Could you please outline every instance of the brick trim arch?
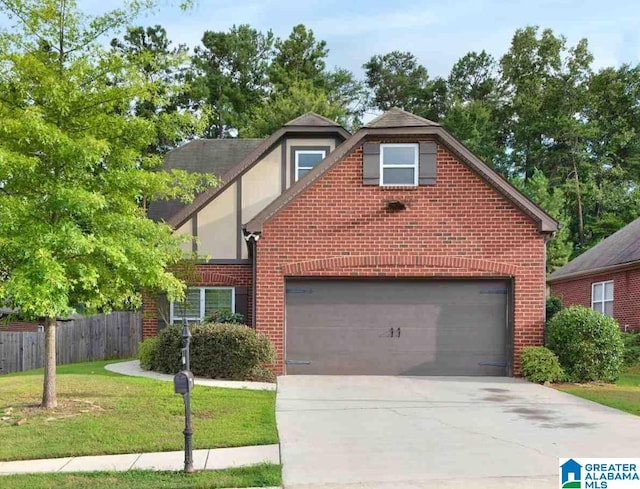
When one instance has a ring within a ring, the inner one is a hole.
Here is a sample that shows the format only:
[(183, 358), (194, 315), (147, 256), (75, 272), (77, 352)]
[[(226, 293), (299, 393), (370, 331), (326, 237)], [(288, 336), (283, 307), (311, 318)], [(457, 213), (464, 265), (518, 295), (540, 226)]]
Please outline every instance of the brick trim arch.
[(209, 285), (228, 285), (230, 286), (237, 285), (238, 281), (235, 277), (207, 270), (199, 270), (200, 278), (200, 284)]
[(282, 266), (283, 275), (296, 276), (304, 275), (311, 272), (346, 269), (361, 267), (405, 266), (422, 268), (457, 269), (490, 272), (506, 276), (513, 276), (517, 274), (518, 267), (516, 265), (491, 261), (475, 258), (468, 258), (460, 256), (418, 255), (347, 255), (286, 264)]

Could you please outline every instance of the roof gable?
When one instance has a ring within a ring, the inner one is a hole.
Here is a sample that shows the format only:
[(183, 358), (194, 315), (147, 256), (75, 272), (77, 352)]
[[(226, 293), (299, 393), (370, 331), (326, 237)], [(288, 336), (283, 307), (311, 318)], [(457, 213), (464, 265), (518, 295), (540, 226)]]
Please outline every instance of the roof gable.
[[(502, 194), (536, 223), (540, 232), (549, 233), (557, 231), (558, 223), (501, 176), (478, 158), (439, 125), (408, 113), (399, 109), (393, 109), (380, 116), (376, 124), (382, 123), (384, 127), (364, 127), (341, 145), (305, 176), (299, 180), (246, 224), (244, 229), (248, 233), (258, 233), (262, 231), (262, 226), (266, 222), (331, 168), (350, 152), (369, 138), (391, 137), (432, 137), (449, 148), (460, 160), (488, 183), (493, 189)], [(385, 127), (393, 123), (399, 123), (405, 119), (410, 125)], [(385, 114), (389, 114), (386, 120)]]
[(427, 127), (438, 126), (440, 125), (425, 118), (420, 117), (396, 107), (393, 107), (368, 123), (363, 127), (372, 128), (389, 128), (412, 127)]
[[(187, 221), (192, 215), (200, 210), (244, 173), (255, 165), (285, 137), (294, 136), (316, 136), (327, 134), (345, 141), (351, 134), (338, 124), (330, 120), (331, 124), (302, 125), (301, 122), (305, 122), (306, 114), (291, 122), (301, 119), (294, 125), (285, 125), (270, 136), (262, 140), (239, 162), (223, 175), (221, 179), (223, 183), (219, 187), (211, 188), (195, 197), (193, 202), (185, 206), (165, 220), (176, 229)], [(316, 114), (314, 116), (321, 117)]]
[(549, 281), (555, 281), (566, 278), (588, 274), (591, 272), (636, 262), (640, 262), (640, 217), (616, 232), (554, 272), (549, 277)]
[(284, 124), (285, 127), (290, 126), (308, 126), (341, 127), (338, 123), (326, 117), (320, 115), (314, 112), (308, 112)]
[[(166, 171), (174, 169), (185, 170), (190, 173), (210, 173), (221, 179), (263, 141), (263, 139), (202, 139), (191, 141), (168, 152), (165, 156), (163, 166)], [(148, 217), (154, 220), (167, 220), (189, 205), (178, 200), (152, 202), (149, 206)]]

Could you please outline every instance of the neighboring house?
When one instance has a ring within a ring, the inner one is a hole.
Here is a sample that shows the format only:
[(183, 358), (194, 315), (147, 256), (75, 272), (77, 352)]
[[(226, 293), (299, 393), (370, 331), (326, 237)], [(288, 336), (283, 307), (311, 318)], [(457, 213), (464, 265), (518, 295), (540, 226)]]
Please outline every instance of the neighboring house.
[[(297, 374), (517, 375), (521, 348), (543, 343), (545, 284), (545, 243), (557, 229), (557, 223), (474, 155), (437, 124), (398, 109), (391, 109), (352, 135), (332, 121), (312, 113), (302, 115), (256, 145), (224, 174), (224, 185), (206, 192), (173, 214), (154, 214), (174, 226), (177, 232), (198, 236), (197, 251), (213, 258), (197, 266), (197, 275), (188, 291), (188, 306), (165, 304), (146, 297), (143, 327), (145, 337), (154, 335), (166, 323), (200, 319), (217, 308), (226, 307), (246, 315), (248, 324), (270, 337), (277, 350), (276, 373)], [(216, 147), (227, 142), (207, 140), (211, 154), (199, 156), (198, 169), (216, 171), (219, 159)], [(168, 166), (190, 147), (190, 143), (169, 153)]]
[(553, 295), (560, 297), (565, 305), (581, 305), (592, 308), (615, 318), (623, 329), (633, 329), (640, 330), (640, 218), (631, 223), (602, 241), (550, 275), (547, 281)]

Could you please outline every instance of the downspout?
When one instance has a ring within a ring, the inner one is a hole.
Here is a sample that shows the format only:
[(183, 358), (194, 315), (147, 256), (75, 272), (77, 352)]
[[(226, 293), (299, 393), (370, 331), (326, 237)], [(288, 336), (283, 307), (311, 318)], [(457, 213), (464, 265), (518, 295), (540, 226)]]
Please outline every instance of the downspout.
[(252, 317), (250, 326), (254, 329), (256, 328), (256, 305), (257, 289), (256, 285), (257, 271), (257, 242), (260, 237), (260, 233), (249, 233), (243, 228), (244, 237), (248, 247), (249, 257), (252, 261), (252, 293), (251, 291), (252, 302), (251, 307)]
[(256, 284), (257, 270), (257, 242), (255, 238), (250, 240), (252, 252), (252, 308), (251, 306), (252, 314), (252, 318), (251, 325), (254, 330), (256, 329), (256, 306), (257, 288)]

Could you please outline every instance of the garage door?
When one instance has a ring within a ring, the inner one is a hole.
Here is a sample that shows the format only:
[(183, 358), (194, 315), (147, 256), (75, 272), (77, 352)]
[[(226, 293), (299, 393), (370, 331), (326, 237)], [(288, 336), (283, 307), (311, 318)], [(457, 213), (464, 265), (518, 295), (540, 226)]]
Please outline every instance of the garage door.
[(485, 280), (409, 281), (289, 280), (286, 289), (286, 365), (288, 374), (449, 375), (506, 375), (508, 351), (507, 344), (509, 282), (505, 281)]

